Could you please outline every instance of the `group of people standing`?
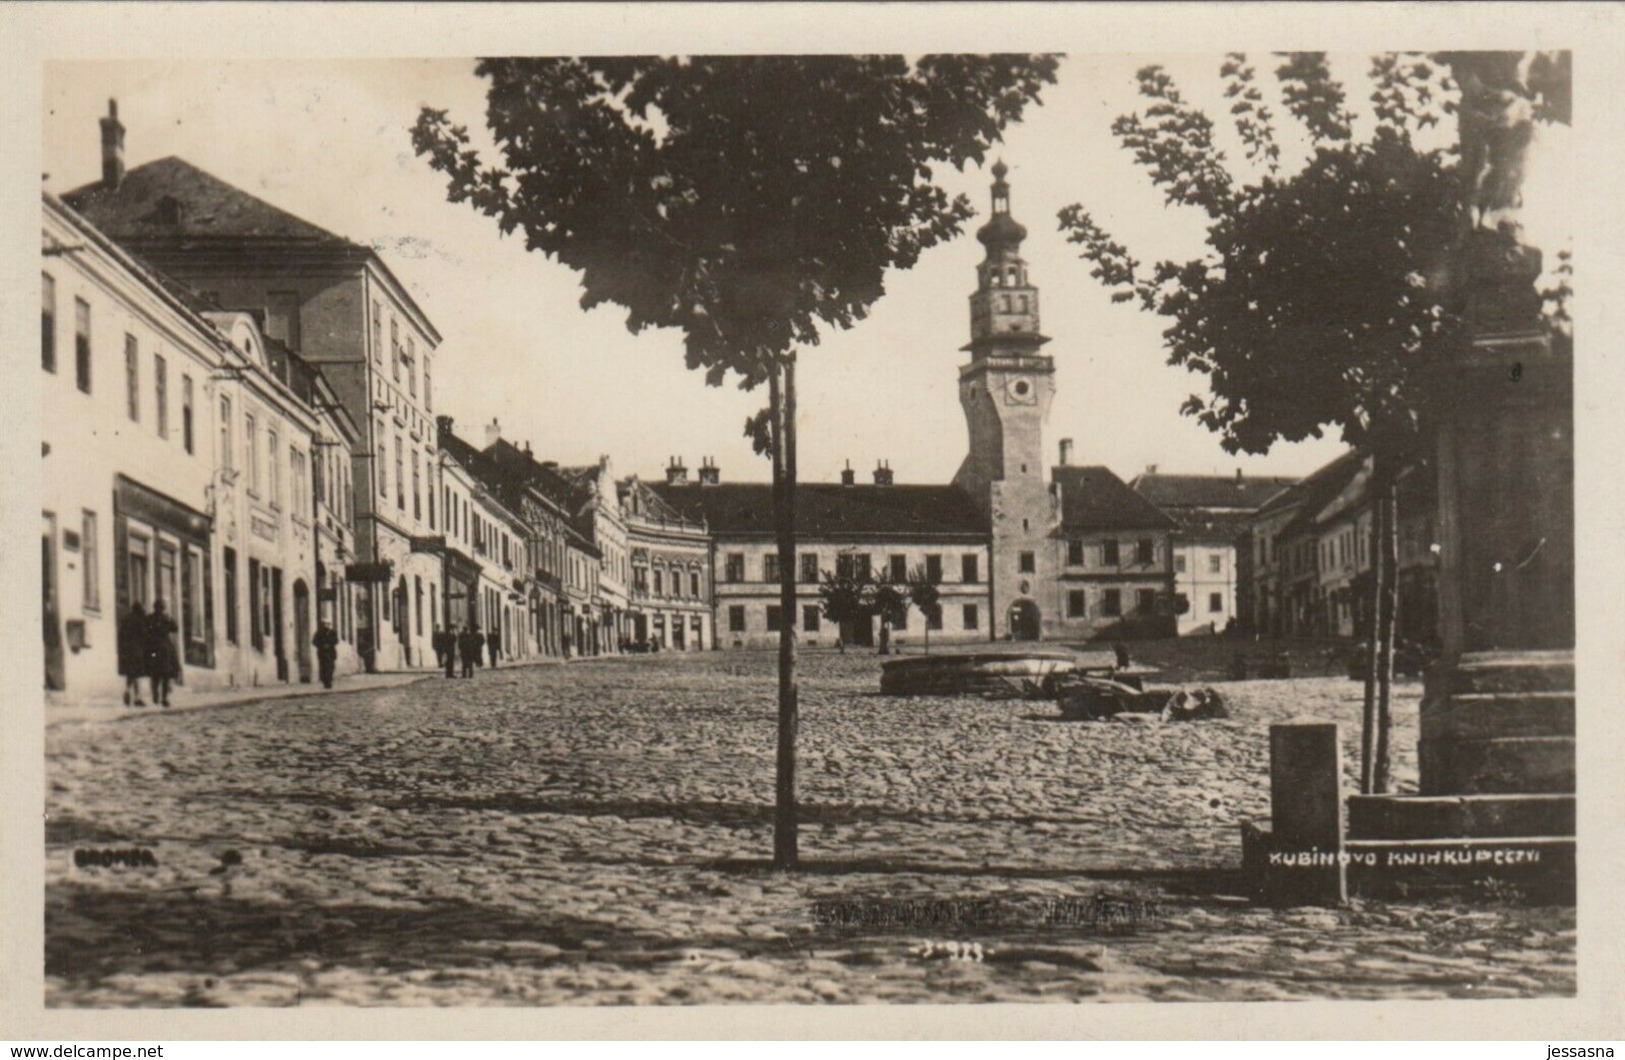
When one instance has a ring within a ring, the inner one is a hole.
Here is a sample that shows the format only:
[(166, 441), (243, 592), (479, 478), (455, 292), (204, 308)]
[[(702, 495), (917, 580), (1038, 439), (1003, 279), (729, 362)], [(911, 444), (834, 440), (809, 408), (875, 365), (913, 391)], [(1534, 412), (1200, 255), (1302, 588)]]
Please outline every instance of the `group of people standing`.
[(168, 614), (163, 599), (158, 599), (149, 614), (139, 601), (132, 604), (118, 631), (118, 671), (125, 680), (123, 701), (126, 706), (145, 707), (141, 695), (141, 678), (149, 678), (153, 705), (169, 707), (171, 684), (181, 677), (181, 658), (174, 639), (178, 626)]
[(493, 668), (497, 667), (501, 654), (501, 639), (499, 633), (493, 631), (482, 635), (477, 626), (469, 625), (458, 631), (448, 629), (438, 630), (433, 634), (432, 643), (440, 665), (449, 679), (455, 676), (454, 670), (457, 663), (461, 662), (461, 677), (471, 678), (476, 666), (481, 664), (482, 649), (488, 654), (489, 665)]

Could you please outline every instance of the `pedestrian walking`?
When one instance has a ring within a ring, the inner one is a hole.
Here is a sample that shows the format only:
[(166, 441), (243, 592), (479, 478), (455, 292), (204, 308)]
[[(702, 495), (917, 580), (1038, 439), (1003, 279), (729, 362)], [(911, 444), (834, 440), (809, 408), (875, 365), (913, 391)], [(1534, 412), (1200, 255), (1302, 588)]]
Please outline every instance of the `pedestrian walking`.
[(472, 678), (477, 664), (482, 644), (482, 639), (479, 633), (473, 627), (465, 627), (458, 639), (458, 647), (462, 665), (462, 678)]
[(338, 638), (330, 624), (323, 621), (312, 639), (312, 644), (316, 650), (320, 680), (324, 688), (332, 689), (335, 672)]
[(448, 627), (436, 634), (438, 656), (446, 678), (454, 678), (458, 636), (454, 630)]
[(145, 663), (155, 705), (168, 707), (171, 683), (181, 675), (180, 657), (173, 636), (177, 629), (175, 622), (168, 616), (164, 601), (160, 599), (154, 602), (153, 608), (145, 623)]
[(489, 664), (491, 668), (496, 668), (501, 652), (501, 641), (500, 634), (494, 629), (486, 635), (485, 641), (487, 649)]
[(146, 675), (145, 646), (147, 615), (141, 601), (135, 601), (131, 606), (118, 630), (117, 641), (118, 672), (125, 678), (123, 701), (126, 706), (143, 707), (141, 678)]

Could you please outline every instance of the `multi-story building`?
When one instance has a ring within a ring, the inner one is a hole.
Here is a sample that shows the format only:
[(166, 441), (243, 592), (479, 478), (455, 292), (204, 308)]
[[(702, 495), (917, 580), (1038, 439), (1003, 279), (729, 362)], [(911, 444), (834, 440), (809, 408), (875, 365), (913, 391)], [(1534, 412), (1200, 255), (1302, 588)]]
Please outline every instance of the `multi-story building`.
[[(629, 638), (629, 587), (631, 575), (627, 529), (619, 498), (619, 491), (609, 456), (602, 456), (596, 464), (556, 469), (572, 486), (576, 496), (577, 528), (599, 551), (599, 570), (593, 606), (597, 626), (596, 641), (601, 652), (614, 651)], [(494, 420), (488, 431), (488, 445), (494, 445), (501, 437)]]
[(473, 557), (473, 566), (457, 563), (464, 576), (451, 588), (455, 615), (462, 622), (447, 621), (455, 628), (471, 624), (487, 635), (497, 632), (505, 658), (530, 657), (535, 639), (532, 613), (524, 590), (526, 573), (533, 565), (530, 556), (532, 532), (520, 511), (503, 500), (490, 458), (454, 434), (449, 417), (439, 419), (443, 506), (448, 527), (446, 538), (447, 556), (454, 547), (461, 557)]
[(1172, 518), (1178, 526), (1172, 542), (1176, 601), (1179, 634), (1216, 633), (1229, 628), (1232, 620), (1245, 620), (1247, 613), (1242, 606), (1244, 583), (1239, 569), (1245, 553), (1239, 553), (1235, 541), (1264, 502), (1298, 480), (1276, 476), (1244, 477), (1238, 469), (1235, 477), (1160, 473), (1152, 466), (1130, 482), (1132, 488)]
[(1054, 534), (1051, 562), (1058, 573), (1051, 598), (1045, 602), (1054, 618), (1052, 635), (1072, 639), (1155, 637), (1173, 633), (1176, 619), (1173, 591), (1173, 520), (1106, 468), (1098, 466), (1075, 467), (1065, 462), (1070, 452), (1063, 444), (1061, 465), (1054, 469), (1053, 478), (1061, 506), (1061, 518)]
[(125, 171), (122, 127), (114, 110), (103, 122), (103, 179), (68, 194), (64, 199), (122, 246), (199, 293), (206, 303), (253, 314), (268, 338), (280, 342), (323, 373), (361, 433), (354, 457), (355, 558), (345, 569), (356, 590), (356, 641), (384, 669), (434, 664), (427, 628), (421, 636), (413, 614), (417, 584), (439, 591), (440, 557), (413, 547), (413, 541), (437, 534), (432, 378), (439, 333), (378, 253), (279, 209), (179, 159), (169, 156)]
[[(657, 645), (659, 650), (700, 651), (715, 647), (711, 585), (711, 539), (705, 523), (686, 519), (642, 481), (632, 478), (619, 483), (619, 494), (626, 531), (631, 575), (627, 647), (640, 649)], [(708, 462), (701, 470), (702, 477), (717, 472)]]
[[(215, 312), (183, 286), (141, 262), (58, 199), (44, 197), (42, 296), (42, 421), (44, 425), (44, 586), (46, 687), (95, 698), (119, 688), (117, 646), (136, 605), (149, 612), (161, 600), (173, 622), (184, 688), (201, 689), (313, 679), (311, 642), (323, 580), (319, 576), (321, 506), (314, 472), (329, 421), (317, 408), (323, 380), (307, 364), (263, 335), (251, 315)], [(338, 542), (348, 534), (341, 514), (326, 531)]]

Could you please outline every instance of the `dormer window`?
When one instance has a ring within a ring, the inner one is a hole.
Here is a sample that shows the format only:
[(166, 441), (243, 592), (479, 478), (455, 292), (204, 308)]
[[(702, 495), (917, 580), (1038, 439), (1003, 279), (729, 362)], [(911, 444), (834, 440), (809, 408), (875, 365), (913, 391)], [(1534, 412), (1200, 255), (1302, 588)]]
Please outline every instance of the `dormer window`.
[(172, 196), (166, 195), (158, 200), (155, 207), (155, 218), (159, 224), (174, 227), (180, 224), (182, 212), (180, 202)]

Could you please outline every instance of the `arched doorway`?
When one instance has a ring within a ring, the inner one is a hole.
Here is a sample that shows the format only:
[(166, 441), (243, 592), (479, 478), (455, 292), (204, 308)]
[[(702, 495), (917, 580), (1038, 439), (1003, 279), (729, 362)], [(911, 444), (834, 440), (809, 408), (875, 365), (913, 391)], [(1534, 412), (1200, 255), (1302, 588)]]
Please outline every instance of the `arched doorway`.
[(312, 635), (310, 590), (302, 578), (295, 581), (293, 588), (294, 651), (299, 682), (306, 685), (312, 681), (311, 646)]
[(1041, 618), (1038, 606), (1031, 599), (1022, 599), (1012, 603), (1009, 610), (1008, 622), (1011, 639), (1029, 641), (1040, 639)]

